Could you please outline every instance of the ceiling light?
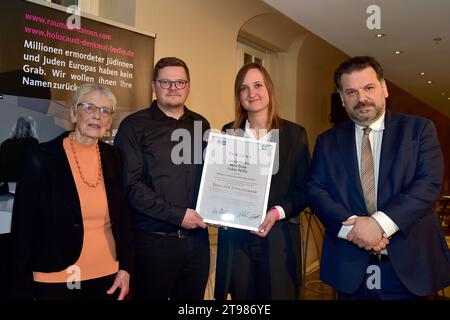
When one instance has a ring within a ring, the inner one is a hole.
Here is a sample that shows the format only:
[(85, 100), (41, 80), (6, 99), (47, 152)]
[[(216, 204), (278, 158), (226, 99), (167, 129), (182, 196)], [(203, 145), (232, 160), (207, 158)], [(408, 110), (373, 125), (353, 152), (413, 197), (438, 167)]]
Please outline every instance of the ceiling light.
[(427, 81), (428, 84), (432, 84), (433, 82), (430, 80)]
[(420, 75), (423, 76), (425, 75), (425, 72), (420, 72)]
[(449, 100), (450, 100), (450, 97), (446, 98)]
[(376, 34), (377, 39), (378, 38), (382, 38), (386, 36), (386, 34), (382, 33), (378, 33), (380, 34)]
[(404, 52), (400, 50), (398, 50), (393, 53), (397, 54), (401, 54)]

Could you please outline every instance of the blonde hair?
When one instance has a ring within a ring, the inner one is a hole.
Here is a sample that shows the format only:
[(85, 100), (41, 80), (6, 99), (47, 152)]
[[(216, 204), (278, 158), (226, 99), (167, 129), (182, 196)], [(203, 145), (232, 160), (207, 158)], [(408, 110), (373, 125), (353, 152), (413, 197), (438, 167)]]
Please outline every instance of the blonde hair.
[(101, 95), (105, 97), (111, 102), (112, 106), (112, 109), (114, 112), (117, 106), (117, 100), (115, 96), (109, 88), (100, 85), (88, 83), (89, 84), (85, 84), (78, 87), (72, 99), (72, 107), (74, 111), (76, 110), (80, 100), (85, 96), (90, 93), (93, 92), (97, 92)]

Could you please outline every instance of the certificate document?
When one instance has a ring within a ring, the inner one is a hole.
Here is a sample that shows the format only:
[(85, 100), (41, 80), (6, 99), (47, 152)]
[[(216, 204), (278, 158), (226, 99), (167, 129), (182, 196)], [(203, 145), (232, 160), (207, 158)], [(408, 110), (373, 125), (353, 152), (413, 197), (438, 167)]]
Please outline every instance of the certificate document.
[(203, 222), (256, 231), (265, 218), (275, 154), (276, 142), (263, 142), (259, 140), (215, 133), (210, 133), (208, 141), (196, 210), (204, 218)]

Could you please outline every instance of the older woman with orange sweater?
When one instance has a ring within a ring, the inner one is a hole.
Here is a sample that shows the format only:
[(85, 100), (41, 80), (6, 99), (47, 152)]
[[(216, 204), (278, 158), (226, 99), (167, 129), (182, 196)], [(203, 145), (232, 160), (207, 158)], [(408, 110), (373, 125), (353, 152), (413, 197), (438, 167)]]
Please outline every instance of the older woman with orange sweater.
[(130, 217), (123, 199), (122, 176), (122, 162), (120, 154), (115, 148), (100, 141), (110, 127), (116, 103), (116, 99), (111, 91), (105, 87), (89, 84), (79, 87), (74, 97), (70, 115), (71, 120), (75, 125), (75, 131), (64, 133), (55, 139), (30, 149), (28, 153), (22, 176), (17, 185), (13, 211), (12, 230), (12, 298), (33, 298), (38, 300), (123, 299), (128, 294), (130, 273), (132, 266), (131, 226)]

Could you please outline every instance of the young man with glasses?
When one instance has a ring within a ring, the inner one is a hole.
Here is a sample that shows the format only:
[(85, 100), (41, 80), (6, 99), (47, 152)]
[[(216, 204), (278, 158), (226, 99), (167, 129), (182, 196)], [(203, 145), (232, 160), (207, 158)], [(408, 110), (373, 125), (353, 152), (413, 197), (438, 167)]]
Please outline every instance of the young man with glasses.
[(156, 96), (150, 108), (139, 111), (129, 116), (122, 121), (114, 142), (123, 152), (125, 167), (125, 181), (127, 188), (127, 200), (133, 215), (136, 258), (134, 280), (132, 287), (132, 294), (135, 299), (203, 299), (208, 277), (210, 258), (208, 232), (201, 216), (194, 210), (198, 191), (202, 166), (202, 156), (205, 143), (202, 135), (211, 127), (205, 118), (187, 108), (184, 104), (189, 94), (190, 80), (188, 66), (181, 60), (174, 57), (166, 57), (158, 61), (154, 68), (152, 86)]

